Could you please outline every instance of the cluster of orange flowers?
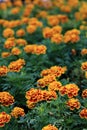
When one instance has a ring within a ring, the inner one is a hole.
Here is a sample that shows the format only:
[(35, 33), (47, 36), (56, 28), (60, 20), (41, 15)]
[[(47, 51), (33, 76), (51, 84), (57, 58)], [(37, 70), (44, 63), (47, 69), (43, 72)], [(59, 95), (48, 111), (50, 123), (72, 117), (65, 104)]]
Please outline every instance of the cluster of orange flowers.
[(12, 61), (8, 66), (9, 71), (12, 72), (20, 72), (20, 71), (23, 67), (25, 64), (25, 60), (23, 59), (19, 59), (15, 61)]
[(5, 112), (1, 112), (0, 115), (0, 127), (4, 127), (5, 123), (8, 123), (10, 121), (11, 117), (10, 115)]
[(80, 35), (79, 37), (80, 31), (76, 29), (74, 29), (70, 30), (65, 33), (64, 36), (61, 34), (62, 29), (61, 26), (57, 26), (59, 25), (52, 27), (54, 28), (46, 27), (43, 29), (43, 34), (44, 38), (51, 38), (51, 42), (57, 43), (58, 44), (62, 42), (66, 43), (70, 42), (74, 43), (79, 41), (80, 39)]
[(27, 53), (38, 54), (36, 55), (45, 54), (46, 53), (46, 49), (47, 49), (45, 45), (39, 45), (35, 44), (33, 45), (27, 45), (24, 47), (24, 51)]
[(8, 92), (0, 92), (0, 104), (6, 106), (12, 105), (14, 102), (14, 97)]
[(43, 127), (42, 130), (57, 130), (59, 129), (55, 126), (50, 124), (48, 125)]
[(30, 90), (26, 92), (26, 96), (25, 96), (27, 100), (27, 104), (28, 108), (32, 109), (35, 105), (37, 103), (41, 101), (48, 101), (54, 99), (58, 98), (57, 97), (57, 95), (54, 91), (50, 91), (38, 89), (31, 88)]
[(12, 116), (16, 118), (21, 117), (19, 116), (24, 116), (25, 114), (24, 109), (19, 107), (14, 107), (14, 108), (11, 113), (11, 117)]
[(59, 90), (61, 95), (63, 95), (67, 94), (68, 97), (71, 98), (78, 95), (78, 93), (79, 89), (77, 85), (73, 83), (74, 84), (68, 84), (60, 88), (60, 90)]
[(70, 99), (66, 102), (66, 104), (69, 108), (70, 106), (70, 110), (79, 109), (80, 107), (80, 103), (78, 99), (72, 98)]
[(85, 108), (81, 110), (79, 114), (81, 118), (83, 118), (87, 119), (87, 108)]

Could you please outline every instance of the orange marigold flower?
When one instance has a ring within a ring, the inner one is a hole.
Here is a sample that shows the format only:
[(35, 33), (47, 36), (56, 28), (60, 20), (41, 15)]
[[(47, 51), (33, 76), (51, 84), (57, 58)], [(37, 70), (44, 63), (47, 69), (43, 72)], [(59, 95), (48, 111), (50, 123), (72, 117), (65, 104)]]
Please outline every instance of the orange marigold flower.
[(3, 32), (3, 36), (6, 38), (15, 36), (14, 35), (14, 31), (12, 29), (8, 28), (6, 28)]
[(87, 71), (87, 62), (83, 62), (81, 66), (81, 68), (83, 71)]
[(37, 81), (37, 86), (40, 87), (44, 88), (44, 87), (48, 85), (54, 81), (56, 81), (56, 77), (53, 75), (48, 75), (42, 78)]
[[(77, 85), (73, 83), (74, 84), (68, 84), (61, 88), (60, 88), (59, 92), (60, 90), (61, 96), (63, 92), (64, 95), (65, 94), (67, 94), (68, 97), (71, 98), (74, 96), (77, 96), (78, 94), (79, 89)], [(64, 90), (63, 91), (63, 89), (64, 89)], [(64, 92), (65, 92), (66, 93), (64, 93)]]
[(19, 13), (20, 9), (19, 7), (15, 7), (11, 9), (11, 13), (14, 14), (14, 15)]
[(63, 35), (62, 35), (58, 33), (54, 34), (51, 38), (51, 42), (58, 44), (60, 44), (63, 40)]
[(18, 29), (20, 30), (16, 31), (16, 35), (19, 37), (21, 37), (25, 35), (25, 30), (23, 29)]
[(15, 46), (15, 41), (9, 39), (8, 38), (4, 44), (4, 48), (9, 49), (10, 49)]
[(84, 91), (83, 89), (82, 96), (83, 98), (87, 98), (87, 89), (85, 89)]
[(23, 39), (19, 38), (21, 39), (16, 39), (16, 44), (20, 46), (25, 46), (27, 43), (27, 41)]
[(17, 55), (21, 54), (21, 50), (19, 48), (15, 47), (11, 50), (11, 54), (13, 55)]
[(52, 30), (53, 35), (56, 34), (63, 32), (62, 31), (62, 27), (58, 25), (57, 25), (53, 27)]
[(34, 25), (31, 25), (27, 26), (27, 32), (30, 34), (34, 33), (36, 31), (37, 27)]
[(10, 56), (11, 55), (10, 52), (2, 52), (1, 55), (2, 58), (5, 58)]
[(33, 109), (35, 107), (36, 103), (31, 101), (27, 100), (27, 102), (26, 102), (29, 109)]
[(66, 102), (66, 104), (69, 108), (70, 106), (70, 110), (74, 110), (75, 108), (78, 109), (80, 108), (80, 103), (78, 99), (72, 98), (70, 99)]
[(79, 33), (80, 35), (80, 31), (76, 29), (72, 29), (72, 30), (67, 31), (64, 36), (64, 42), (66, 43), (70, 42), (74, 43), (79, 41), (80, 40)]
[(45, 27), (43, 30), (43, 37), (46, 38), (51, 38), (53, 34), (52, 31), (52, 29), (48, 27)]
[(5, 112), (1, 112), (0, 115), (0, 127), (4, 127), (5, 123), (8, 123), (10, 121), (11, 117), (10, 115)]
[(87, 49), (85, 48), (81, 50), (81, 55), (87, 55)]
[(53, 125), (50, 124), (42, 128), (42, 130), (58, 130), (58, 128)]
[(87, 108), (85, 108), (81, 110), (79, 114), (80, 117), (83, 118), (87, 119)]
[(19, 116), (24, 116), (25, 114), (24, 109), (19, 107), (14, 107), (14, 108), (11, 113), (11, 117), (12, 116), (16, 118), (21, 117)]
[(25, 64), (25, 63), (24, 59), (19, 59), (15, 61), (14, 61), (9, 64), (8, 68), (10, 72), (20, 72), (20, 71), (23, 67)]
[(40, 55), (41, 54), (45, 54), (46, 53), (46, 49), (47, 49), (45, 45), (38, 45), (33, 48), (34, 49), (32, 53), (35, 54)]
[(5, 92), (0, 92), (0, 104), (2, 104), (4, 106), (8, 106), (13, 104), (14, 102), (14, 97), (8, 92), (3, 91)]
[(24, 51), (27, 53), (32, 53), (33, 51), (34, 45), (27, 45), (24, 47)]
[(59, 24), (59, 20), (57, 16), (58, 15), (52, 15), (47, 17), (48, 23), (50, 26), (55, 26)]
[(48, 87), (48, 90), (53, 91), (58, 91), (61, 87), (62, 86), (61, 82), (57, 81), (53, 81), (55, 82), (50, 83)]
[(0, 66), (0, 76), (6, 76), (8, 72), (8, 68), (5, 66)]

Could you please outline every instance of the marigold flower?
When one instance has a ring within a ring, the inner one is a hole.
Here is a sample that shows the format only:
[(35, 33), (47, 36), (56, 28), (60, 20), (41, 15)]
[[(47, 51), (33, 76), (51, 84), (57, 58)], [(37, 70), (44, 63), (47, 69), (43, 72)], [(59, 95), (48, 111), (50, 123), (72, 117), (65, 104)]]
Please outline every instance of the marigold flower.
[(43, 37), (46, 38), (51, 38), (53, 34), (52, 31), (52, 29), (48, 27), (45, 27), (43, 30)]
[(13, 104), (14, 102), (14, 97), (8, 92), (3, 91), (5, 92), (0, 92), (0, 104), (2, 104), (4, 106), (8, 106)]
[(83, 118), (87, 119), (87, 108), (85, 108), (81, 110), (79, 114), (80, 117)]
[(58, 15), (52, 15), (47, 17), (48, 23), (50, 26), (55, 26), (59, 24), (59, 20), (57, 16)]
[(36, 103), (31, 101), (27, 100), (27, 102), (26, 102), (29, 109), (33, 109), (35, 107)]
[(64, 86), (61, 88), (60, 87), (60, 91), (59, 89), (61, 95), (63, 95), (67, 94), (68, 97), (71, 98), (78, 95), (79, 88), (78, 87), (76, 84), (72, 83), (73, 84), (68, 84)]
[(83, 62), (81, 66), (81, 68), (83, 71), (87, 71), (87, 62)]
[(21, 37), (25, 35), (25, 30), (23, 29), (18, 29), (20, 30), (16, 31), (16, 35), (19, 37)]
[(8, 68), (10, 72), (20, 72), (20, 71), (23, 67), (25, 64), (25, 63), (24, 59), (19, 59), (15, 61), (14, 61), (9, 64)]
[(31, 25), (27, 26), (27, 32), (30, 34), (34, 33), (36, 31), (37, 27), (34, 25)]
[(16, 39), (16, 44), (20, 46), (25, 46), (27, 43), (27, 41), (23, 39), (19, 38), (21, 39)]
[(79, 33), (80, 35), (80, 31), (76, 29), (72, 29), (72, 30), (67, 31), (64, 36), (64, 42), (66, 43), (70, 42), (74, 43), (79, 41), (80, 40)]
[(84, 56), (82, 55), (87, 55), (87, 49), (85, 48), (81, 50), (81, 55)]
[(58, 128), (53, 125), (49, 124), (49, 125), (43, 127), (42, 130), (58, 130)]
[(69, 108), (70, 106), (70, 110), (74, 110), (75, 108), (78, 109), (80, 108), (80, 103), (78, 99), (72, 98), (70, 99), (66, 102), (66, 104)]
[(1, 55), (2, 58), (5, 58), (10, 56), (11, 55), (10, 52), (2, 52)]
[(56, 34), (54, 34), (51, 38), (51, 42), (58, 44), (60, 44), (63, 40), (63, 35), (62, 35), (58, 33)]
[(61, 82), (57, 81), (53, 81), (55, 82), (50, 83), (48, 87), (48, 90), (51, 91), (58, 91), (61, 87), (62, 86)]
[(24, 109), (19, 107), (14, 107), (14, 108), (11, 113), (11, 117), (12, 116), (16, 118), (21, 117), (19, 116), (24, 116), (25, 114)]
[(3, 36), (6, 38), (15, 36), (14, 35), (14, 31), (12, 29), (8, 28), (6, 28), (3, 32)]
[(4, 44), (4, 48), (9, 49), (10, 49), (15, 46), (15, 42), (11, 40), (6, 40), (6, 42)]
[(19, 48), (15, 47), (11, 50), (11, 54), (13, 55), (17, 55), (21, 54), (21, 50)]
[(34, 49), (32, 53), (35, 54), (40, 55), (41, 54), (45, 54), (46, 53), (46, 49), (47, 49), (45, 45), (38, 45), (33, 48)]
[(62, 31), (62, 27), (58, 25), (57, 25), (53, 27), (52, 30), (53, 35), (56, 34), (63, 32)]
[(19, 7), (15, 7), (11, 9), (11, 13), (14, 14), (14, 15), (19, 13), (20, 9)]
[(4, 127), (5, 123), (8, 123), (10, 121), (11, 117), (10, 115), (5, 112), (1, 112), (0, 115), (0, 127)]
[(8, 68), (7, 67), (3, 65), (4, 66), (0, 66), (0, 76), (6, 76), (8, 72)]
[(85, 89), (84, 91), (83, 89), (82, 96), (83, 98), (87, 98), (87, 89)]

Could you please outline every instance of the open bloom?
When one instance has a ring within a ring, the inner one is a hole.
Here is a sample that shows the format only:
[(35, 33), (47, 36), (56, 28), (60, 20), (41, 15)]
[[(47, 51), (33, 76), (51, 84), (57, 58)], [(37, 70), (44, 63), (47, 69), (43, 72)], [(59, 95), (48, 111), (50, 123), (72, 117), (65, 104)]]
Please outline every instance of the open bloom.
[(55, 126), (50, 124), (48, 125), (43, 127), (42, 130), (57, 130), (59, 129)]
[(0, 66), (0, 76), (6, 76), (8, 71), (8, 68), (5, 66)]
[(12, 116), (16, 118), (21, 117), (19, 116), (24, 116), (25, 114), (24, 109), (19, 107), (14, 107), (14, 108), (11, 113), (11, 117)]

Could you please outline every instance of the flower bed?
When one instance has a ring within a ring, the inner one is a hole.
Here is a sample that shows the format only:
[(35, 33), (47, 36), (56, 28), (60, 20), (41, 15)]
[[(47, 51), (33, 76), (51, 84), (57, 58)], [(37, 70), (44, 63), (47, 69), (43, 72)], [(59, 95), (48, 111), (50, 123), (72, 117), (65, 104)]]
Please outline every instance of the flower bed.
[(3, 130), (53, 130), (87, 130), (87, 1), (85, 0), (33, 0), (33, 2), (30, 0), (26, 0), (22, 4), (21, 0), (14, 1), (12, 4), (10, 0), (9, 1), (0, 3), (0, 129)]

